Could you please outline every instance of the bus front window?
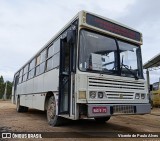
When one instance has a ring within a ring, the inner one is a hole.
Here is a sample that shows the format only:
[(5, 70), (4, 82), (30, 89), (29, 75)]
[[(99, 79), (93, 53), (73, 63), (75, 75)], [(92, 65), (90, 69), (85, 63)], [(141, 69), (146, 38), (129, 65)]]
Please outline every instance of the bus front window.
[(120, 52), (120, 58), (121, 74), (122, 76), (126, 76), (130, 77), (134, 76), (138, 78), (141, 78), (142, 76), (141, 58), (140, 47), (138, 46), (127, 43), (126, 42), (118, 41), (119, 48)]
[(99, 34), (84, 30), (81, 30), (80, 35), (80, 43), (79, 64), (79, 69), (82, 71), (88, 71), (102, 73), (110, 74), (119, 75), (127, 77), (133, 77), (136, 79), (143, 78), (143, 71), (142, 66), (141, 51), (139, 46), (138, 45), (134, 45), (129, 43), (117, 40), (117, 45), (116, 43), (116, 39), (104, 36)]
[(80, 36), (80, 51), (79, 66), (80, 70), (85, 71), (99, 71), (103, 73), (114, 73), (117, 68), (117, 60), (116, 62), (117, 54), (117, 48), (115, 40), (111, 38), (98, 34), (91, 32), (83, 30), (82, 29)]

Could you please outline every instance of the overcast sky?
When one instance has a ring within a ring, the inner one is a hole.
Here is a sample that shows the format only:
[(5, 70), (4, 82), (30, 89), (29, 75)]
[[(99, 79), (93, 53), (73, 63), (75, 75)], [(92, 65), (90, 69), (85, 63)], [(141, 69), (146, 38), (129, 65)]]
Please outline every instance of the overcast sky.
[[(90, 0), (67, 0), (69, 1), (63, 0), (0, 0), (0, 75), (4, 76), (5, 80), (9, 80), (12, 81), (14, 73), (27, 61), (50, 39), (75, 15), (82, 10), (86, 10), (120, 22), (138, 30), (138, 31), (142, 32), (144, 44), (142, 46), (142, 51), (143, 63), (147, 62), (147, 61), (160, 52), (159, 42), (160, 40), (160, 20), (159, 16), (160, 12), (160, 0), (111, 0), (100, 0), (96, 1)], [(160, 75), (160, 71), (151, 71), (151, 83), (159, 80)]]

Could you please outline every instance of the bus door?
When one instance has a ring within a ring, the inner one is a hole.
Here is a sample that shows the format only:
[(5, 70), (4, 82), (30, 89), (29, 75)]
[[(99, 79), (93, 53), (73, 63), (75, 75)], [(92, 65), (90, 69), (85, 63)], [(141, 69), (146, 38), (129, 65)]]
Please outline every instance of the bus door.
[(73, 41), (72, 36), (75, 36), (74, 31), (70, 30), (72, 31), (67, 32), (67, 36), (63, 39), (61, 39), (60, 52), (60, 66), (59, 83), (59, 91), (58, 108), (58, 113), (61, 114), (65, 114), (70, 115), (70, 106), (71, 100), (70, 102), (72, 90), (71, 89), (71, 76), (73, 68), (73, 53), (74, 45)]

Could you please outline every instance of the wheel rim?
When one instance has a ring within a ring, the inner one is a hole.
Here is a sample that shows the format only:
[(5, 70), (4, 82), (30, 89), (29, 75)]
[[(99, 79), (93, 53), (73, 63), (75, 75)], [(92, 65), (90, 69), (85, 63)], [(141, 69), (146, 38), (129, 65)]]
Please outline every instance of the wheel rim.
[(56, 114), (56, 106), (54, 100), (52, 100), (52, 102), (48, 105), (47, 112), (47, 116), (49, 123), (51, 120), (52, 118), (53, 120)]

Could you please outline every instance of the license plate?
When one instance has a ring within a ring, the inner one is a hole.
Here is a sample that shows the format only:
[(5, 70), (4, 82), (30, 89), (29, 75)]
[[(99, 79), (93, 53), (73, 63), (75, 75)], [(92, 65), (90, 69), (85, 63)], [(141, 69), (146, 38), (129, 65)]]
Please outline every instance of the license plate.
[(107, 108), (105, 107), (93, 107), (92, 109), (92, 113), (107, 113)]

